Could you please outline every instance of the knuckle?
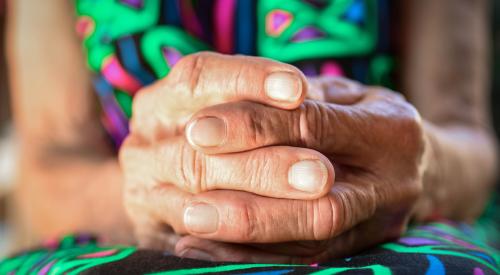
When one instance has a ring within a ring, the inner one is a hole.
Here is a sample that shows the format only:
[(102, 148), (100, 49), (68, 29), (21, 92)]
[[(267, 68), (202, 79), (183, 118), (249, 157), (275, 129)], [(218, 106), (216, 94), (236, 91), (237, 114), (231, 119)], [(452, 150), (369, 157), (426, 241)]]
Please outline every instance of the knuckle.
[(273, 149), (269, 148), (269, 150), (260, 150), (256, 152), (250, 153), (249, 157), (243, 160), (244, 171), (253, 171), (250, 173), (246, 173), (245, 178), (241, 181), (245, 183), (248, 190), (252, 190), (266, 194), (272, 193), (273, 188), (277, 187), (273, 183), (273, 179), (275, 179), (277, 174), (278, 167), (277, 163), (281, 160), (277, 156), (277, 151)]
[(293, 136), (289, 139), (298, 139), (294, 141), (301, 146), (307, 147), (311, 147), (324, 141), (323, 136), (324, 134), (322, 124), (330, 124), (330, 122), (325, 122), (324, 120), (329, 117), (326, 109), (321, 107), (319, 103), (311, 101), (305, 101), (295, 112), (295, 116), (292, 117), (293, 122), (291, 124), (293, 128), (292, 130)]
[(244, 122), (247, 127), (248, 135), (248, 139), (252, 146), (253, 145), (263, 144), (265, 141), (266, 134), (268, 128), (264, 120), (258, 119), (254, 119), (259, 117), (259, 112), (247, 104), (246, 107), (244, 104), (243, 108), (247, 111), (241, 116)]
[(191, 54), (184, 57), (174, 66), (168, 77), (168, 78), (175, 86), (176, 90), (180, 90), (181, 92), (185, 92), (191, 95), (195, 95), (199, 94), (202, 88), (200, 79), (201, 79), (205, 65), (208, 59), (212, 58), (214, 54), (207, 52), (200, 52)]
[(236, 203), (235, 208), (239, 209), (240, 217), (240, 221), (237, 225), (235, 234), (238, 239), (245, 243), (250, 243), (257, 242), (259, 234), (257, 228), (257, 222), (258, 216), (257, 218), (255, 207), (251, 203), (247, 202)]
[(336, 200), (335, 200), (330, 196), (325, 200), (317, 200), (314, 209), (313, 215), (314, 219), (311, 223), (313, 226), (313, 236), (314, 240), (319, 241), (329, 239), (335, 236), (339, 233), (338, 229), (342, 227), (341, 223), (344, 221), (346, 216), (343, 211), (339, 211), (339, 206)]
[(207, 160), (204, 154), (192, 149), (189, 145), (185, 144), (180, 148), (178, 156), (178, 162), (180, 165), (180, 169), (178, 169), (179, 176), (177, 177), (181, 182), (178, 183), (178, 185), (187, 191), (193, 193), (200, 193), (208, 190), (207, 186), (206, 175), (206, 166)]
[(409, 130), (411, 130), (411, 133), (417, 133), (417, 134), (421, 132), (421, 126), (422, 120), (419, 113), (415, 108), (414, 106), (407, 102), (401, 102), (400, 105), (402, 121), (403, 122), (402, 126)]
[(287, 125), (289, 117), (288, 113), (285, 114), (264, 108), (260, 105), (256, 105), (248, 102), (242, 102), (237, 105), (237, 111), (232, 113), (235, 115), (235, 121), (241, 121), (246, 133), (244, 138), (246, 146), (254, 148), (269, 145), (278, 145), (284, 142), (283, 137), (283, 132), (278, 130), (284, 128), (283, 125)]
[(400, 135), (399, 139), (401, 143), (400, 145), (405, 148), (407, 152), (411, 155), (419, 157), (423, 154), (424, 148), (424, 133), (422, 124), (422, 120), (417, 110), (413, 106), (408, 103), (402, 103), (404, 110), (401, 111), (401, 115), (398, 121), (398, 131), (397, 131)]
[(354, 226), (373, 216), (377, 209), (377, 196), (376, 191), (372, 185), (357, 189), (357, 187), (337, 187), (335, 192), (320, 204), (318, 213), (327, 213), (324, 220), (316, 224), (324, 226), (324, 229), (320, 228), (317, 228), (318, 236), (322, 234), (323, 241), (325, 237), (332, 238), (350, 229)]
[[(405, 157), (409, 155), (418, 156), (423, 153), (424, 135), (421, 116), (414, 106), (405, 100), (395, 99), (390, 96), (386, 96), (382, 95), (380, 105), (375, 110), (374, 116), (375, 114), (376, 121), (380, 122), (380, 125), (384, 125), (384, 129), (388, 129), (387, 134), (386, 142), (390, 142), (391, 147), (396, 148), (402, 152), (406, 152)], [(392, 94), (397, 95), (393, 92), (384, 92)]]

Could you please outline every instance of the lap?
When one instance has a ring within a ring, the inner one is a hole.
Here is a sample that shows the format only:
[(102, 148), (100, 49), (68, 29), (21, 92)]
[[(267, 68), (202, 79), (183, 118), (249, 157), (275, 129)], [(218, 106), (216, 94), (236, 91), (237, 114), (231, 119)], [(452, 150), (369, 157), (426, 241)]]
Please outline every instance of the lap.
[(227, 263), (209, 262), (179, 258), (160, 251), (144, 250), (128, 246), (101, 246), (96, 239), (86, 235), (77, 235), (67, 236), (61, 240), (48, 242), (42, 247), (7, 258), (0, 262), (0, 274), (26, 274), (30, 273), (43, 274), (76, 273), (89, 274), (156, 274), (195, 274), (208, 273), (271, 274), (335, 274), (339, 273), (374, 274), (500, 274), (500, 259), (499, 252), (487, 243), (487, 238), (481, 231), (464, 224), (444, 221), (413, 227), (399, 239), (364, 252), (350, 258), (338, 259), (311, 265), (290, 265)]

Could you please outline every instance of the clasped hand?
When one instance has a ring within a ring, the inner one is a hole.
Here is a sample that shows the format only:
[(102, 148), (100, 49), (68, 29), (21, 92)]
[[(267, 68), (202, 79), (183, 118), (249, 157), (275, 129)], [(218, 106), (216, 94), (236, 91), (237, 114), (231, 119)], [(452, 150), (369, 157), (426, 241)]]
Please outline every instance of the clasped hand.
[(141, 246), (173, 251), (181, 256), (223, 261), (306, 263), (347, 255), (398, 236), (404, 231), (416, 202), (422, 194), (422, 174), (425, 169), (424, 152), (426, 147), (421, 120), (416, 110), (399, 95), (383, 88), (365, 86), (350, 80), (338, 78), (323, 78), (307, 79), (293, 66), (257, 57), (229, 56), (212, 53), (199, 53), (182, 58), (167, 77), (140, 91), (134, 101), (131, 132), (120, 152), (120, 163), (125, 176), (124, 203), (135, 228), (136, 237)]

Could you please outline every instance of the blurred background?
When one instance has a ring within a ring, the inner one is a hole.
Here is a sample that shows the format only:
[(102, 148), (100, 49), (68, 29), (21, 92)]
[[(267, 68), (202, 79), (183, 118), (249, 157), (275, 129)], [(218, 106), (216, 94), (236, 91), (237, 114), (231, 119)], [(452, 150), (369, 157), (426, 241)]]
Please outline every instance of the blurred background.
[[(16, 154), (17, 149), (16, 142), (15, 133), (12, 127), (8, 92), (7, 73), (5, 70), (5, 49), (4, 44), (5, 40), (4, 33), (5, 12), (4, 1), (0, 0), (0, 100), (0, 259), (8, 250), (7, 248), (12, 240), (9, 236), (9, 228), (7, 224), (9, 209), (9, 197), (15, 181), (17, 159)], [(497, 133), (500, 134), (500, 0), (492, 0), (493, 4), (492, 13), (492, 26), (491, 30), (494, 53), (492, 63), (492, 89), (491, 93), (492, 97), (491, 104), (492, 115)]]
[(500, 136), (500, 0), (492, 0), (494, 8), (493, 7), (492, 34), (492, 38), (494, 54), (493, 57), (494, 61), (492, 66), (493, 70), (493, 74), (492, 99), (492, 109), (495, 128), (497, 132), (497, 136)]
[(9, 243), (9, 236), (6, 222), (7, 214), (7, 203), (9, 191), (15, 181), (14, 179), (16, 159), (15, 149), (12, 129), (10, 119), (10, 112), (9, 105), (7, 77), (5, 69), (5, 52), (4, 43), (5, 39), (4, 35), (5, 15), (5, 10), (4, 1), (0, 1), (0, 33), (3, 35), (0, 35), (0, 257), (7, 252)]
[(7, 76), (5, 69), (5, 50), (4, 43), (5, 39), (4, 35), (5, 17), (5, 10), (4, 1), (0, 0), (0, 33), (3, 35), (0, 35), (0, 257), (8, 251), (9, 240), (10, 241), (8, 228), (6, 223), (9, 192), (12, 188), (14, 180), (16, 158), (13, 131), (11, 124), (11, 119), (9, 105)]

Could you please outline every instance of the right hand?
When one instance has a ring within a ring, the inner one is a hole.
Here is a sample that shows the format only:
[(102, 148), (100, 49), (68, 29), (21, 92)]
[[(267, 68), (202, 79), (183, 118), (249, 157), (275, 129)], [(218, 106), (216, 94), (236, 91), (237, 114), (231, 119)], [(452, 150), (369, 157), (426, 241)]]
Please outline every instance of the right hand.
[[(321, 197), (328, 192), (333, 181), (333, 167), (326, 157), (313, 150), (303, 148), (277, 147), (271, 155), (269, 150), (255, 150), (231, 154), (215, 155), (206, 155), (193, 149), (185, 138), (184, 132), (186, 124), (194, 113), (206, 107), (218, 104), (241, 101), (251, 101), (286, 110), (296, 109), (303, 101), (307, 92), (307, 81), (300, 71), (293, 66), (261, 58), (241, 56), (229, 56), (212, 53), (200, 53), (183, 57), (166, 78), (140, 91), (134, 101), (131, 131), (120, 151), (120, 163), (125, 176), (125, 207), (134, 225), (136, 236), (140, 246), (172, 251), (179, 235), (186, 234), (182, 210), (195, 194), (211, 190), (222, 189), (245, 191), (264, 196), (293, 199), (313, 199)], [(301, 159), (312, 159), (320, 161), (328, 168), (328, 181), (322, 188), (313, 192), (306, 192), (295, 189), (288, 183), (288, 167)], [(215, 138), (213, 133), (207, 130), (202, 133), (206, 138), (200, 141), (208, 146)], [(263, 163), (267, 164), (260, 169), (253, 169)]]

